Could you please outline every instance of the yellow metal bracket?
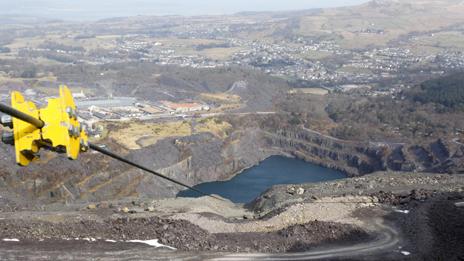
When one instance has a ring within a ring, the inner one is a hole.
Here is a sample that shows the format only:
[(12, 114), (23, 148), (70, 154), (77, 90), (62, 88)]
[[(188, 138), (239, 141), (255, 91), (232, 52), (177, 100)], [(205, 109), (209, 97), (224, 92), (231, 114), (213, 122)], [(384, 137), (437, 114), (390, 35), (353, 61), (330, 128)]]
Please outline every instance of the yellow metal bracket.
[(59, 151), (66, 151), (67, 157), (74, 160), (78, 158), (79, 153), (82, 149), (87, 147), (87, 136), (82, 126), (77, 119), (77, 109), (70, 91), (66, 86), (60, 86), (60, 97), (58, 98), (48, 100), (48, 106), (40, 110), (40, 118), (45, 124), (41, 131), (43, 141), (50, 144), (54, 148)]
[[(39, 150), (39, 146), (38, 142), (41, 138), (40, 131), (37, 127), (18, 119), (14, 118), (12, 119), (14, 128), (13, 129), (15, 143), (15, 147), (16, 159), (17, 163), (23, 166), (27, 166), (31, 161), (38, 159), (37, 154)], [(15, 91), (12, 94), (11, 99), (12, 107), (35, 118), (39, 118), (39, 112), (36, 107), (34, 103), (25, 100), (21, 93)]]
[(32, 161), (38, 158), (37, 154), (40, 148), (45, 147), (57, 152), (66, 153), (68, 158), (75, 160), (81, 151), (86, 151), (88, 147), (88, 137), (83, 127), (79, 122), (77, 116), (77, 109), (71, 93), (65, 85), (60, 86), (60, 97), (49, 99), (47, 107), (41, 109), (37, 109), (34, 103), (25, 100), (21, 93), (17, 92), (12, 92), (12, 107), (37, 119), (40, 119), (45, 125), (40, 129), (19, 119), (13, 118), (14, 145), (15, 145), (17, 163), (22, 166), (26, 166)]

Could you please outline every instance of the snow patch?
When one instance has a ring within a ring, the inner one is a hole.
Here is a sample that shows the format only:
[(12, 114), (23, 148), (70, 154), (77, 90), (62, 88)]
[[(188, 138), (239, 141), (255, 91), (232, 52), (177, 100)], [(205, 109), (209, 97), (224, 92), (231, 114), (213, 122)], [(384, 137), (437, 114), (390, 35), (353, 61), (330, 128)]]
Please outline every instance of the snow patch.
[(393, 210), (398, 213), (409, 214), (410, 211), (408, 210), (401, 210), (395, 209), (397, 210)]
[(406, 256), (409, 256), (411, 253), (407, 251), (401, 251), (400, 253)]
[(118, 241), (107, 239), (106, 238), (105, 242), (115, 243)]
[(158, 248), (163, 247), (168, 248), (174, 250), (176, 250), (177, 249), (166, 245), (160, 244), (158, 239), (153, 239), (155, 240), (130, 240), (126, 242), (135, 243), (141, 243), (145, 244)]
[(17, 239), (12, 239), (4, 238), (6, 239), (2, 239), (2, 241), (7, 242), (18, 242), (21, 240)]

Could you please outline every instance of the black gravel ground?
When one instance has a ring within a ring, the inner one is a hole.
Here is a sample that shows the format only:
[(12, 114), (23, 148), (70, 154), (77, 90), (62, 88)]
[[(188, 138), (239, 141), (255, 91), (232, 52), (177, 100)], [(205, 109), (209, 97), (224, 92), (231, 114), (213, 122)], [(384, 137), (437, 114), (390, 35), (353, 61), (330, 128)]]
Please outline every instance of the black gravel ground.
[(102, 222), (90, 221), (54, 223), (46, 222), (27, 222), (20, 220), (0, 220), (0, 238), (18, 239), (22, 242), (59, 241), (66, 241), (85, 238), (103, 241), (107, 239), (119, 241), (160, 239), (160, 243), (187, 251), (204, 251), (247, 252), (271, 252), (275, 253), (288, 252), (298, 252), (307, 250), (317, 245), (332, 243), (351, 243), (369, 240), (369, 234), (353, 226), (342, 224), (314, 221), (306, 224), (293, 226), (276, 232), (262, 233), (245, 233), (211, 234), (197, 226), (186, 221), (163, 219), (155, 217), (149, 218), (127, 218), (109, 219)]
[(410, 211), (408, 214), (394, 213), (387, 217), (390, 221), (395, 223), (400, 227), (403, 234), (404, 242), (404, 248), (412, 254), (404, 259), (407, 260), (464, 260), (464, 208), (459, 208), (455, 206), (455, 200), (448, 200), (447, 196), (433, 198), (435, 199), (424, 202), (413, 202), (402, 207)]

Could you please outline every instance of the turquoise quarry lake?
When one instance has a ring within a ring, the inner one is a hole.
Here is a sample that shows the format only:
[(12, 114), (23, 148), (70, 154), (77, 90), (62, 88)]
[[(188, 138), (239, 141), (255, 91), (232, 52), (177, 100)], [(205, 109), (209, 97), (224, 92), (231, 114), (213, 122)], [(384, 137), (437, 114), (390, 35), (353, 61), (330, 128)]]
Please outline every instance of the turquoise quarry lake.
[[(346, 178), (346, 174), (342, 172), (319, 166), (297, 159), (278, 156), (273, 156), (263, 161), (258, 165), (244, 171), (230, 180), (226, 181), (203, 183), (193, 187), (209, 194), (216, 194), (228, 199), (236, 203), (248, 203), (257, 197), (263, 192), (274, 185), (283, 184), (291, 184), (312, 183)], [(179, 197), (199, 197), (198, 193), (186, 189), (178, 194)]]

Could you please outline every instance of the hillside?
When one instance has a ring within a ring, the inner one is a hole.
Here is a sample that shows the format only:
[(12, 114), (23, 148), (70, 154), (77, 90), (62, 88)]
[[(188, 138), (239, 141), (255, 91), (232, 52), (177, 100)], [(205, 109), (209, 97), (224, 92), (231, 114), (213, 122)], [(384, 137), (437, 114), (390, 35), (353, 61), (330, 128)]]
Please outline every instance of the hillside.
[(408, 95), (414, 100), (423, 103), (434, 103), (439, 104), (443, 106), (448, 109), (464, 109), (464, 74), (460, 72), (461, 73), (456, 73), (446, 76), (435, 79), (429, 80), (423, 83)]
[(420, 34), (440, 30), (456, 28), (463, 28), (464, 18), (464, 5), (462, 1), (456, 0), (432, 0), (416, 1), (410, 0), (406, 1), (384, 0), (381, 1), (375, 0), (360, 6), (345, 8), (331, 9), (327, 9), (316, 15), (303, 15), (300, 19), (298, 29), (293, 31), (296, 35), (332, 38), (336, 37), (341, 45), (347, 48), (364, 48), (372, 45), (376, 46), (389, 45), (392, 41), (395, 42), (411, 34)]

